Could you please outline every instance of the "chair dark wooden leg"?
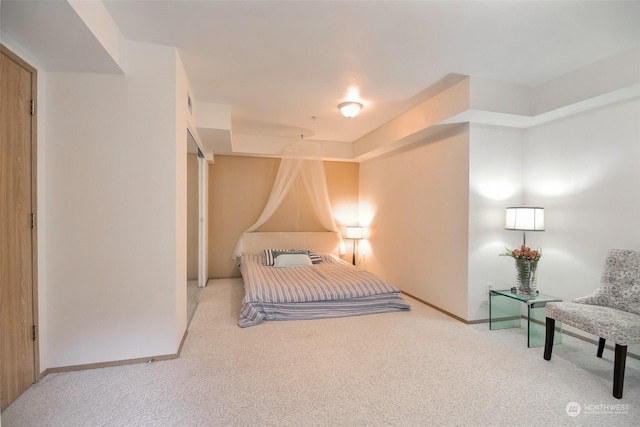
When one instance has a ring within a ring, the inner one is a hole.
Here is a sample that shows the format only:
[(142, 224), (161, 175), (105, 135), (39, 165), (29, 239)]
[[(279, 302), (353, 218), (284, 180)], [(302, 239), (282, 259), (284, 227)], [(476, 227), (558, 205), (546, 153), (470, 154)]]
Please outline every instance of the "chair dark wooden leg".
[(555, 327), (555, 319), (546, 317), (546, 330), (545, 343), (544, 356), (543, 356), (545, 360), (550, 360), (551, 358), (554, 339)]
[(623, 394), (623, 385), (624, 381), (625, 369), (627, 350), (627, 346), (624, 346), (616, 344), (615, 347), (614, 370), (613, 387), (613, 396), (616, 398), (621, 399)]
[(606, 340), (603, 338), (599, 338), (599, 342), (598, 346), (597, 357), (600, 358), (602, 357), (604, 348), (605, 348), (605, 344)]

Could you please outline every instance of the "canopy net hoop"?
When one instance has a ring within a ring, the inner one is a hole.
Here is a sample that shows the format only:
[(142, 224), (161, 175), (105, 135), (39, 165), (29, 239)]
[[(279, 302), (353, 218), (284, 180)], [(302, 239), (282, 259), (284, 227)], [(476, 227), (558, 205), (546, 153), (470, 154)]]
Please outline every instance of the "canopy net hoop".
[[(285, 148), (273, 187), (266, 204), (257, 221), (243, 232), (238, 239), (233, 255), (234, 259), (241, 257), (244, 252), (243, 234), (255, 231), (267, 221), (277, 210), (293, 186), (297, 177), (301, 177), (313, 208), (321, 225), (329, 231), (338, 232), (337, 226), (333, 217), (326, 183), (323, 162), (319, 154), (319, 144), (307, 142), (299, 142)], [(342, 238), (340, 235), (340, 253), (344, 251)]]

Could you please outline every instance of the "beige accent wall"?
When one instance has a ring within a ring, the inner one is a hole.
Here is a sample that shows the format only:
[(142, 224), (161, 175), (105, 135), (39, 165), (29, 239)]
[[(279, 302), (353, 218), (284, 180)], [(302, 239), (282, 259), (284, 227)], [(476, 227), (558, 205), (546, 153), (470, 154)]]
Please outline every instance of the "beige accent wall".
[(198, 263), (199, 253), (198, 249), (199, 237), (199, 211), (198, 160), (197, 154), (187, 154), (187, 280), (198, 280)]
[(469, 199), (469, 134), (467, 125), (360, 164), (360, 202), (371, 207), (373, 219), (370, 223), (367, 254), (362, 252), (360, 266), (384, 278), (399, 288), (448, 312), (462, 318), (467, 318), (468, 225)]
[[(231, 257), (237, 240), (241, 233), (255, 222), (264, 208), (277, 174), (280, 159), (242, 156), (216, 156), (215, 162), (209, 166), (209, 242), (208, 270), (210, 278), (238, 277), (240, 274), (235, 262)], [(324, 162), (329, 197), (339, 228), (343, 229), (344, 225), (355, 221), (357, 217), (359, 179), (359, 164), (351, 162)], [(303, 185), (300, 183), (295, 186), (274, 216), (260, 228), (260, 231), (320, 231), (325, 230), (319, 223), (311, 207)]]

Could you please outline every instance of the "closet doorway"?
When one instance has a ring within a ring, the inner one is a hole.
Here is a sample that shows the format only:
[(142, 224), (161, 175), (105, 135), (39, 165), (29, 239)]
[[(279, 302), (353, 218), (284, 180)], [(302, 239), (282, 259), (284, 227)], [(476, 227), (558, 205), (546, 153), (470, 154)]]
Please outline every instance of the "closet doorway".
[(204, 227), (206, 223), (205, 218), (205, 209), (206, 203), (204, 189), (204, 173), (206, 169), (206, 161), (191, 132), (187, 130), (187, 275), (186, 279), (187, 285), (187, 325), (189, 325), (196, 309), (201, 290), (206, 285), (207, 273), (205, 258), (206, 231)]

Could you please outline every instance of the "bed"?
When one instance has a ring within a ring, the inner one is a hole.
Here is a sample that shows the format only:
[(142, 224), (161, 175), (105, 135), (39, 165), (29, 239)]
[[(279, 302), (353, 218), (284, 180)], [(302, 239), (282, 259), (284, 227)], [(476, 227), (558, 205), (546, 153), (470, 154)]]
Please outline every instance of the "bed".
[[(360, 269), (337, 257), (340, 241), (338, 233), (311, 232), (295, 233), (244, 233), (245, 252), (240, 259), (240, 267), (245, 289), (238, 325), (244, 327), (256, 326), (266, 320), (297, 320), (342, 317), (411, 310), (398, 289), (372, 273)], [(277, 253), (276, 258), (271, 257), (273, 253)], [(268, 251), (279, 249), (287, 251)]]

